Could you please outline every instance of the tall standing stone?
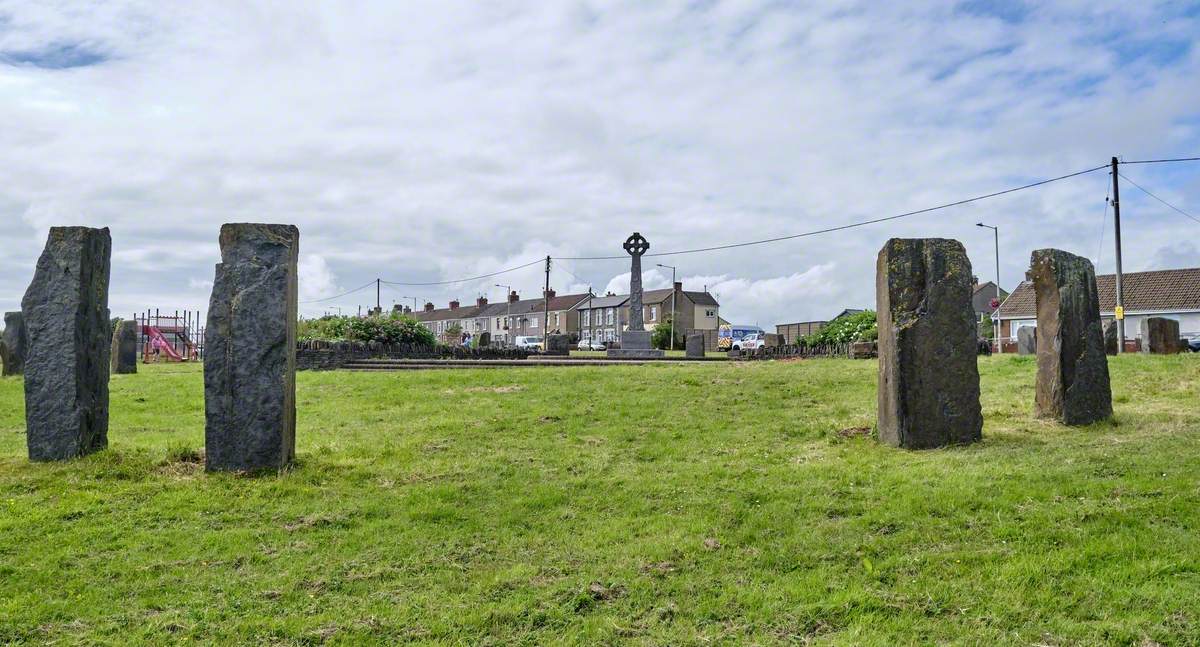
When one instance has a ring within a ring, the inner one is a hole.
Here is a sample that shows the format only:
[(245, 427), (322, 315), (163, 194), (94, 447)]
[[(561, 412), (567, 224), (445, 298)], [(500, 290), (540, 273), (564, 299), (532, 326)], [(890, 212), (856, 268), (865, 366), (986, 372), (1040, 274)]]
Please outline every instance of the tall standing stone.
[(111, 372), (115, 374), (137, 374), (137, 360), (138, 322), (130, 320), (124, 320), (119, 323), (113, 334), (111, 354)]
[(652, 332), (644, 330), (642, 273), (641, 268), (641, 258), (650, 248), (649, 242), (636, 231), (623, 243), (623, 248), (631, 257), (631, 268), (629, 310), (629, 323), (620, 336), (620, 348), (609, 348), (606, 355), (611, 358), (660, 358), (665, 355), (664, 351), (652, 348)]
[(1178, 321), (1163, 317), (1148, 317), (1142, 320), (1141, 329), (1141, 349), (1142, 353), (1159, 354), (1173, 354), (1182, 352), (1183, 348), (1180, 342), (1180, 329)]
[(5, 325), (3, 334), (0, 338), (0, 359), (3, 363), (2, 376), (13, 376), (23, 374), (26, 349), (26, 337), (24, 321), (21, 311), (5, 312), (4, 319)]
[(943, 239), (890, 239), (883, 247), (877, 258), (877, 301), (879, 372), (878, 385), (878, 432), (880, 440), (890, 445), (916, 449), (974, 442), (981, 439), (982, 421), (976, 349), (976, 323), (972, 302), (972, 270), (964, 248), (959, 241)]
[(1017, 329), (1017, 349), (1019, 355), (1034, 355), (1037, 351), (1037, 328), (1030, 326), (1024, 326)]
[(295, 451), (295, 355), (296, 351), (298, 228), (289, 224), (223, 224), (220, 234), (222, 262), (217, 265), (205, 333), (205, 354), (206, 468), (210, 470), (247, 470), (284, 467), (293, 460)]
[(1058, 419), (1067, 425), (1084, 425), (1112, 416), (1110, 380), (1099, 308), (1098, 295), (1093, 265), (1088, 259), (1056, 249), (1043, 249), (1032, 252), (1028, 275), (1034, 284), (1037, 318), (1037, 373), (1035, 409), (1038, 416)]
[(1109, 320), (1103, 327), (1104, 345), (1106, 355), (1114, 356), (1118, 354), (1117, 327), (1116, 320)]
[(705, 358), (705, 336), (701, 333), (694, 333), (687, 335), (685, 342), (686, 358)]
[(111, 334), (108, 305), (111, 246), (110, 230), (81, 227), (52, 227), (45, 248), (37, 263), (34, 278), (22, 300), (26, 347), (24, 369), (28, 458), (37, 461), (59, 460), (85, 455), (106, 447), (109, 405), (108, 387)]

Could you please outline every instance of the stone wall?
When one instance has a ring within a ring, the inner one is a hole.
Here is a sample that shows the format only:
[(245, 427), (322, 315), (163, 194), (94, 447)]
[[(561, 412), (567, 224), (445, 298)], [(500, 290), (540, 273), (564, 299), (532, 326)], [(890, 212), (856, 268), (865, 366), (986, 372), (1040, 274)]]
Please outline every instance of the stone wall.
[(373, 342), (329, 341), (310, 340), (297, 343), (296, 365), (298, 370), (336, 370), (350, 362), (369, 359), (525, 359), (531, 354), (524, 349), (490, 347), (482, 348), (468, 348), (455, 346), (412, 344), (385, 344)]

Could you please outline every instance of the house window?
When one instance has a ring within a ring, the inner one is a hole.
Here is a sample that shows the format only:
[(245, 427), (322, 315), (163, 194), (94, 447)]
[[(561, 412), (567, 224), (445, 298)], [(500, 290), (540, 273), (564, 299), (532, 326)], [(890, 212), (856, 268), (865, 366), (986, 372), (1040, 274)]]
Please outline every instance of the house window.
[(705, 312), (705, 316), (709, 318), (715, 317), (716, 315), (716, 311), (711, 309), (707, 309)]
[(608, 308), (606, 314), (606, 325), (612, 325), (614, 322), (614, 308)]
[(583, 310), (581, 315), (582, 317), (582, 326), (590, 326), (590, 310)]
[(657, 321), (657, 306), (650, 306), (650, 312), (649, 321)]
[(537, 328), (538, 326), (538, 321), (537, 317), (531, 317), (529, 320), (529, 327), (532, 328)]
[(554, 312), (554, 324), (557, 329), (561, 324), (560, 323), (560, 313), (556, 312), (555, 314)]

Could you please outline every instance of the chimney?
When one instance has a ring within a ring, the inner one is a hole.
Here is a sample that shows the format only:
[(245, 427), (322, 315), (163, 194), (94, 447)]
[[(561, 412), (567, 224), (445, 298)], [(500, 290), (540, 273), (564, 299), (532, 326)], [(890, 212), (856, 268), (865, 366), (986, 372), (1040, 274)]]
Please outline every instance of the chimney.
[(434, 310), (434, 304), (431, 302), (426, 302), (424, 306), (424, 310), (427, 312), (430, 312)]
[(479, 296), (476, 303), (478, 307), (485, 307), (488, 303), (488, 299), (483, 296)]
[(682, 281), (678, 281), (674, 283), (674, 290), (677, 292), (682, 292), (683, 286)]
[(459, 308), (460, 304), (461, 303), (457, 300), (453, 300), (449, 302), (449, 309), (451, 310), (455, 310)]
[(551, 289), (547, 290), (543, 290), (543, 297), (549, 299), (553, 299), (556, 294), (555, 290), (551, 288)]
[(401, 305), (397, 303), (393, 305), (393, 307), (392, 311), (395, 313), (400, 313), (404, 310), (403, 309)]
[(403, 309), (403, 313), (407, 315), (411, 314), (412, 313), (412, 309), (408, 306), (404, 306)]
[(508, 300), (510, 303), (519, 301), (520, 298), (517, 292), (514, 290), (509, 293)]

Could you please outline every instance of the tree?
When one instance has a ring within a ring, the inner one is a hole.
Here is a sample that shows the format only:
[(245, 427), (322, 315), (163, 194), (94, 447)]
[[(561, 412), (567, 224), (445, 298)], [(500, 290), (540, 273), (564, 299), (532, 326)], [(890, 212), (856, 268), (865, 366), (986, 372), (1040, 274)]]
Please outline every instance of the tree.
[[(666, 316), (653, 328), (651, 342), (653, 347), (664, 351), (672, 347), (670, 342), (672, 329), (671, 319), (670, 316)], [(684, 347), (684, 339), (682, 335), (682, 331), (677, 328), (674, 330), (676, 339), (675, 348), (680, 348)]]
[(803, 343), (812, 346), (816, 345), (841, 344), (856, 341), (872, 341), (878, 338), (876, 315), (875, 311), (866, 310), (862, 312), (842, 316), (829, 322), (816, 333), (809, 335), (803, 339)]

